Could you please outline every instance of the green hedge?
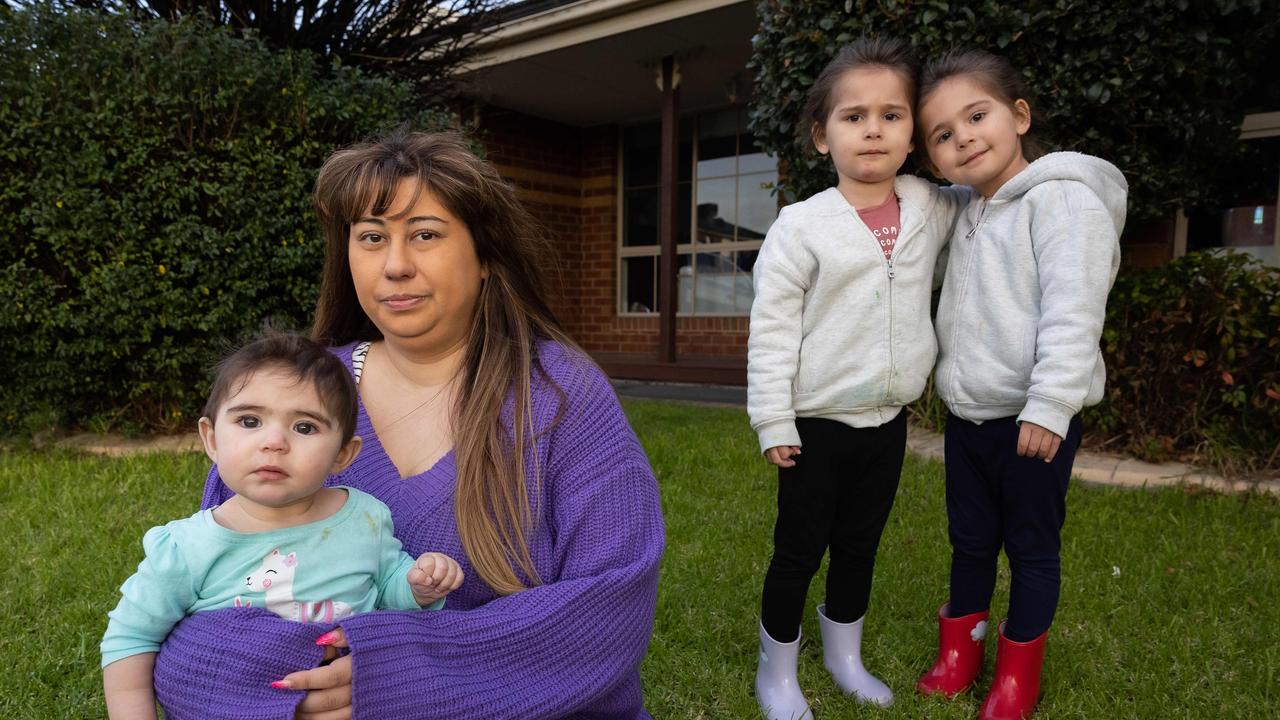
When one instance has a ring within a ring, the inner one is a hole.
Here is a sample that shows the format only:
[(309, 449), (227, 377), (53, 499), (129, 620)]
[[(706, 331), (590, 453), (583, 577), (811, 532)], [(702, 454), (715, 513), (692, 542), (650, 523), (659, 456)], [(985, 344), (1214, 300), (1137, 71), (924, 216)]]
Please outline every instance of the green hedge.
[(421, 108), (407, 86), (322, 62), (303, 52), (269, 52), (261, 43), (195, 22), (135, 21), (124, 17), (39, 6), (18, 10), (0, 7), (0, 258), (0, 358), (10, 379), (0, 384), (0, 428), (32, 430), (32, 423), (158, 429), (188, 426), (207, 388), (206, 367), (225, 341), (241, 337), (269, 318), (281, 326), (305, 327), (315, 299), (323, 247), (308, 201), (314, 174), (332, 149), (390, 124), (440, 125), (447, 117)]
[(1088, 427), (1116, 447), (1153, 459), (1190, 455), (1227, 470), (1256, 470), (1280, 466), (1280, 269), (1266, 267), (1245, 255), (1198, 252), (1159, 268), (1120, 274), (1111, 293), (1102, 344), (1108, 371), (1108, 398), (1087, 414)]
[[(1183, 459), (1233, 474), (1280, 469), (1280, 269), (1266, 267), (1245, 254), (1196, 252), (1158, 268), (1122, 271), (1110, 295), (1102, 342), (1107, 371), (1107, 392), (1103, 402), (1083, 412), (1088, 445), (1156, 461)], [(924, 396), (911, 407), (913, 422), (941, 432), (947, 413), (931, 382)]]
[(1280, 11), (1275, 0), (1146, 0), (1118, 3), (1101, 0), (1050, 0), (957, 2), (946, 0), (761, 0), (756, 4), (760, 20), (750, 65), (755, 75), (755, 97), (750, 126), (765, 148), (778, 154), (786, 170), (785, 189), (791, 197), (805, 197), (834, 183), (829, 160), (815, 156), (797, 130), (807, 88), (838, 47), (862, 35), (890, 34), (909, 40), (923, 60), (953, 48), (983, 48), (1005, 55), (1024, 73), (1039, 119), (1033, 128), (1050, 146), (1097, 154), (1115, 163), (1131, 181), (1130, 218), (1135, 221), (1166, 215), (1177, 208), (1213, 206), (1228, 188), (1239, 191), (1241, 183), (1275, 194), (1275, 176), (1262, 163), (1252, 163), (1238, 137), (1240, 120), (1249, 109), (1274, 110), (1280, 103), (1280, 85), (1273, 78), (1280, 60)]

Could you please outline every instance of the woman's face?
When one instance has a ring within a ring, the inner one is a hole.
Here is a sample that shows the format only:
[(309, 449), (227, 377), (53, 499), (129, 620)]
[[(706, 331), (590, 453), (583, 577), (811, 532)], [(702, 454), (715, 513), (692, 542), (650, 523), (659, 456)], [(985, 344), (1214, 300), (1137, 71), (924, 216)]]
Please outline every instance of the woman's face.
[(386, 215), (373, 215), (371, 209), (352, 223), (349, 239), (349, 263), (355, 290), (361, 307), (387, 341), (433, 352), (448, 351), (465, 341), (487, 269), (479, 262), (468, 227), (414, 177), (400, 181)]

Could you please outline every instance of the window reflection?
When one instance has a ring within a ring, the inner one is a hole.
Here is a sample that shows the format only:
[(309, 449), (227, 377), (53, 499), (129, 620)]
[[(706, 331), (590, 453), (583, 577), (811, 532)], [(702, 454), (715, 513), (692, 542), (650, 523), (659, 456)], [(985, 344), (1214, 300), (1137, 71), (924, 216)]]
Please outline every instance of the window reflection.
[(656, 296), (656, 278), (655, 265), (657, 258), (653, 256), (623, 258), (621, 276), (623, 311), (633, 313), (647, 313), (657, 311)]
[(1217, 205), (1188, 211), (1187, 251), (1208, 249), (1229, 248), (1254, 255), (1267, 264), (1280, 265), (1280, 242), (1277, 238), (1277, 186), (1280, 175), (1280, 135), (1246, 140), (1245, 148), (1248, 161), (1235, 175), (1237, 181), (1230, 194)]
[[(681, 180), (679, 187), (679, 225), (677, 267), (677, 311), (684, 314), (747, 314), (753, 297), (751, 274), (760, 244), (777, 213), (777, 201), (772, 192), (777, 179), (776, 159), (764, 153), (746, 130), (746, 110), (735, 108), (682, 119)], [(656, 273), (660, 253), (658, 231), (658, 123), (650, 123), (623, 131), (624, 198), (622, 244), (625, 250), (620, 278), (622, 312), (657, 312)], [(720, 246), (710, 252), (706, 246)]]
[(654, 187), (637, 190), (629, 190), (624, 193), (624, 207), (623, 246), (636, 246), (653, 245), (659, 243), (658, 224), (658, 189)]
[(768, 172), (745, 175), (738, 178), (738, 215), (739, 227), (738, 240), (755, 239), (762, 240), (769, 227), (777, 216), (777, 200), (773, 193), (777, 178), (776, 169)]
[(735, 177), (729, 177), (709, 180), (700, 180), (697, 184), (697, 230), (699, 242), (720, 241), (733, 241), (735, 237), (734, 229), (737, 217), (736, 208), (736, 197), (737, 183)]

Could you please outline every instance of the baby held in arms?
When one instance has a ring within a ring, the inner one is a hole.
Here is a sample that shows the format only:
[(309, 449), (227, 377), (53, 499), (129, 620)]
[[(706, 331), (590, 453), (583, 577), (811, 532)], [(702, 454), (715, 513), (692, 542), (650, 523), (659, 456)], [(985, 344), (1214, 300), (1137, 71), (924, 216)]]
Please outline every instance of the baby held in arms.
[(360, 451), (361, 439), (354, 434), (358, 403), (355, 385), (345, 365), (322, 346), (297, 335), (268, 332), (222, 360), (198, 430), (206, 451), (235, 495), (220, 505), (149, 530), (143, 540), (145, 555), (136, 573), (126, 580), (101, 644), (106, 705), (111, 719), (157, 717), (152, 674), (156, 653), (173, 627), (188, 614), (227, 607), (260, 607), (284, 618), (304, 623), (331, 624), (347, 616), (377, 609), (440, 609), (447, 594), (463, 584), (463, 570), (451, 556), (430, 552), (410, 558), (394, 535), (390, 509), (374, 497), (354, 488), (325, 486), (326, 479), (346, 468)]

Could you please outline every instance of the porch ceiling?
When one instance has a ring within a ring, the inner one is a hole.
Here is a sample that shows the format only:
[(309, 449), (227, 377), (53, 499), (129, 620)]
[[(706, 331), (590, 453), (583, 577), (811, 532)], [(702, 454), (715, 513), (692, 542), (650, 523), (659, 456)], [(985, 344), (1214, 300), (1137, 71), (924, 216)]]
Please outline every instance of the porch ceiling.
[[(523, 51), (509, 43), (479, 58), (480, 67), (463, 75), (464, 93), (483, 102), (575, 126), (586, 127), (608, 123), (633, 121), (657, 116), (661, 108), (661, 94), (655, 81), (662, 57), (669, 54), (677, 57), (681, 74), (680, 97), (682, 112), (729, 105), (734, 94), (740, 101), (749, 95), (752, 81), (745, 67), (751, 51), (750, 40), (757, 26), (752, 2), (738, 2), (640, 27), (636, 18), (616, 15), (537, 39), (537, 44), (526, 43)], [(651, 17), (656, 6), (648, 6)], [(681, 3), (669, 3), (666, 10)]]

